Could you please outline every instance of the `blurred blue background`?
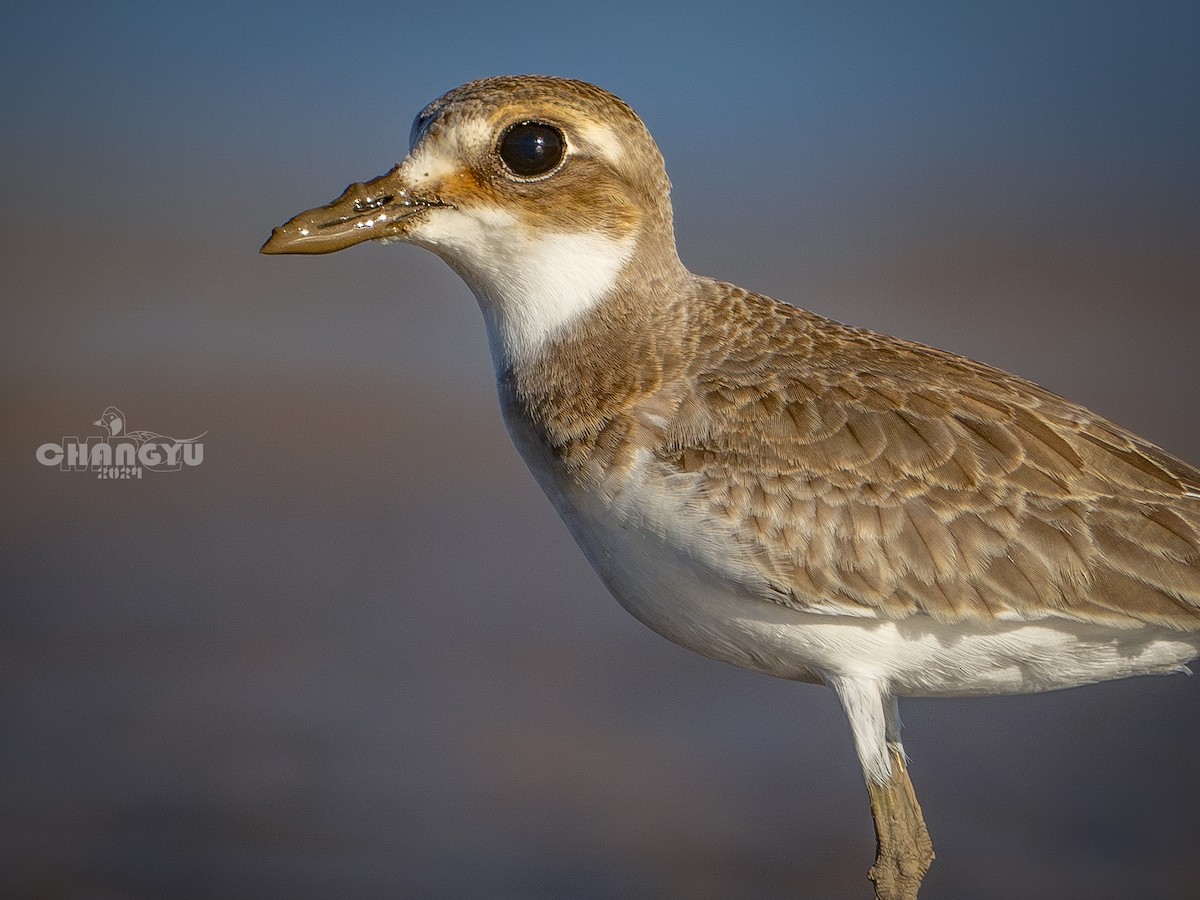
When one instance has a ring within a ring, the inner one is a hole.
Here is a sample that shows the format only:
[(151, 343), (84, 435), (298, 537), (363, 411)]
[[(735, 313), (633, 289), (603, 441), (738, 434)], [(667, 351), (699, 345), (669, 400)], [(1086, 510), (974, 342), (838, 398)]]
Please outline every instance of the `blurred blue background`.
[[(874, 833), (848, 730), (830, 692), (747, 674), (689, 655), (645, 630), (608, 598), (509, 445), (495, 410), (484, 333), (469, 293), (438, 260), (413, 248), (368, 246), (320, 259), (257, 256), (271, 227), (399, 160), (415, 112), (453, 85), (491, 74), (538, 72), (593, 80), (631, 102), (660, 141), (673, 179), (681, 256), (691, 267), (835, 317), (977, 357), (1044, 383), (1197, 463), (1200, 285), (1200, 10), (1194, 3), (514, 4), (472, 3), (53, 4), (12, 6), (0, 36), (1, 364), (5, 434), (0, 451), (0, 896), (52, 898), (262, 897), (587, 898), (865, 897)], [(1193, 898), (1200, 883), (1200, 685), (1173, 677), (1113, 684), (1041, 697), (905, 703), (913, 774), (939, 854), (922, 898)], [(37, 445), (88, 433), (105, 406), (121, 406), (131, 426), (185, 437), (207, 430), (203, 466), (116, 483), (37, 465)]]

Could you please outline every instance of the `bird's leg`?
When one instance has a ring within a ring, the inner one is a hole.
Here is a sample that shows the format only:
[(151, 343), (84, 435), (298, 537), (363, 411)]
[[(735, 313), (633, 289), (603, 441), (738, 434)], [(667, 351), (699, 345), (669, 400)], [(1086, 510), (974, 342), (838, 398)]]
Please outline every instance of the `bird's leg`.
[(829, 676), (827, 680), (837, 694), (850, 723), (860, 761), (866, 777), (877, 839), (877, 855), (868, 876), (875, 884), (876, 900), (915, 900), (923, 878), (933, 859), (932, 845), (907, 770), (900, 735), (900, 727), (895, 700), (880, 680), (867, 677)]
[(868, 779), (868, 787), (877, 840), (876, 860), (867, 876), (874, 882), (877, 900), (915, 900), (923, 878), (934, 858), (933, 847), (906, 766), (903, 751), (898, 745), (889, 744), (888, 750), (892, 774), (882, 783)]

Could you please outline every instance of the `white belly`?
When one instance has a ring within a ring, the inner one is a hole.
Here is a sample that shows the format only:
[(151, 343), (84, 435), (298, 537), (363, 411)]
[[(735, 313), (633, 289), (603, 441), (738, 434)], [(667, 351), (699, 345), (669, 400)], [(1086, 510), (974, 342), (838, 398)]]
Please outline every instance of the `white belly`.
[(649, 474), (625, 484), (611, 501), (568, 483), (544, 448), (518, 422), (508, 421), (515, 443), (606, 586), (629, 612), (665, 638), (705, 656), (778, 677), (809, 682), (825, 681), (828, 675), (872, 676), (888, 682), (892, 694), (904, 696), (973, 695), (1038, 692), (1142, 674), (1186, 672), (1186, 662), (1200, 655), (1200, 634), (1153, 627), (1119, 628), (1060, 619), (944, 624), (922, 615), (899, 620), (796, 610), (770, 600), (761, 576), (749, 563), (739, 564), (737, 536), (720, 533), (681, 498), (679, 488)]

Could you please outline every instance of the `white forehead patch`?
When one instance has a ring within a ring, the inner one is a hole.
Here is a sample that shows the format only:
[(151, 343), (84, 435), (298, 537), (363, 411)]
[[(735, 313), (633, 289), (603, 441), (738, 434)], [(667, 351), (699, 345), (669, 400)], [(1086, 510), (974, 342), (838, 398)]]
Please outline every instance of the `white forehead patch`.
[(635, 246), (633, 236), (621, 241), (596, 232), (561, 233), (536, 229), (503, 209), (491, 207), (469, 209), (436, 209), (406, 239), (436, 252), (462, 277), (477, 298), (485, 318), (494, 362), (499, 372), (513, 362), (535, 358), (543, 348), (600, 303), (612, 291)]
[(416, 135), (416, 140), (403, 164), (409, 181), (414, 187), (437, 183), (466, 165), (467, 160), (481, 153), (493, 137), (486, 122), (476, 117), (455, 120), (452, 125), (437, 123)]
[(430, 141), (425, 141), (407, 157), (403, 164), (407, 172), (407, 181), (414, 186), (438, 183), (462, 166), (462, 162), (446, 152), (449, 148), (441, 146), (431, 146)]

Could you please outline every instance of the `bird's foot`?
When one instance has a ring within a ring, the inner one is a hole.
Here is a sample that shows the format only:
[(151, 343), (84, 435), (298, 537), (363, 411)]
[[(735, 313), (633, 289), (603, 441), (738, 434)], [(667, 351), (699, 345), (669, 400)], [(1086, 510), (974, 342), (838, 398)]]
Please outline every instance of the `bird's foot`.
[(915, 900), (923, 878), (934, 858), (932, 844), (901, 752), (889, 747), (892, 769), (891, 778), (886, 783), (878, 784), (869, 782), (868, 786), (877, 838), (877, 856), (868, 876), (875, 884), (876, 900)]

